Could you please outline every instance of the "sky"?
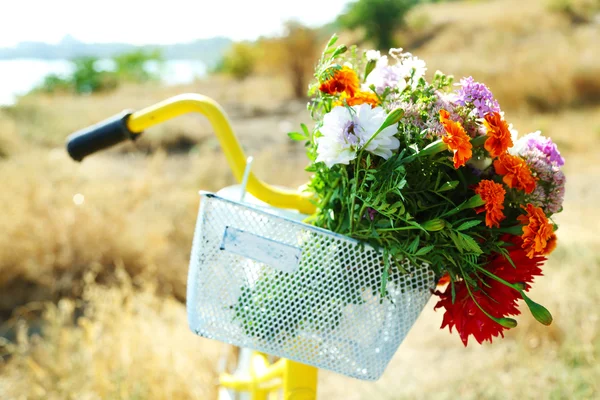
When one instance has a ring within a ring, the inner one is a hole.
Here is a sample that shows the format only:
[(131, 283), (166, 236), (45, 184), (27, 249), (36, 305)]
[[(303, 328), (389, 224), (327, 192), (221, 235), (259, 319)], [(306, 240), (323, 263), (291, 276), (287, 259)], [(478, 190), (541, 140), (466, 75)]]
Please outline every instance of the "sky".
[(313, 27), (332, 21), (350, 0), (212, 0), (93, 0), (3, 0), (0, 22), (0, 47), (9, 47), (23, 41), (37, 41), (57, 43), (68, 34), (83, 42), (123, 42), (135, 44), (167, 44), (217, 36), (226, 36), (236, 40), (254, 39), (261, 35), (280, 34), (283, 21), (293, 18)]

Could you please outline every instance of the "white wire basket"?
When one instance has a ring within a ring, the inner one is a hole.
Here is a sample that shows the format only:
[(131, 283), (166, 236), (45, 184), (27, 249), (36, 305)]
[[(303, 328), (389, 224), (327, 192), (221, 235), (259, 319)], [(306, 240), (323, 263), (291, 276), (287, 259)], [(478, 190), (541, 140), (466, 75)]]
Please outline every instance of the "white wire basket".
[(386, 291), (382, 297), (382, 279), (385, 267), (382, 252), (345, 236), (311, 226), (268, 210), (222, 198), (213, 194), (203, 193), (193, 243), (188, 280), (187, 308), (190, 327), (198, 335), (292, 360), (363, 380), (378, 380), (430, 297), (435, 278), (428, 268), (404, 265), (407, 275), (392, 268), (387, 280)]

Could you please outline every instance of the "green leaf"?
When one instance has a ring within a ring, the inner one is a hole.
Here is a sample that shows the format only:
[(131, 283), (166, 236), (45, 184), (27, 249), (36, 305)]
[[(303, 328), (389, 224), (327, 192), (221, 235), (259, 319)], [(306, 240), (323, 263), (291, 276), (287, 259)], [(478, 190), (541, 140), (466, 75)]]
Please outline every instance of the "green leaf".
[(437, 192), (441, 192), (451, 190), (455, 188), (459, 185), (460, 182), (457, 180), (453, 181), (451, 181), (445, 182), (438, 190), (437, 188)]
[(461, 239), (463, 242), (463, 246), (464, 248), (473, 252), (477, 254), (482, 254), (483, 252), (480, 247), (474, 239), (470, 236), (466, 234), (459, 232), (458, 234)]
[(467, 230), (478, 225), (483, 221), (479, 220), (471, 220), (473, 221), (468, 221), (463, 223), (458, 227), (455, 229), (458, 231), (462, 231)]
[(479, 194), (477, 194), (473, 196), (467, 201), (461, 205), (461, 209), (474, 208), (483, 206), (485, 203)]
[(523, 233), (523, 225), (519, 224), (520, 225), (515, 225), (511, 227), (498, 229), (499, 232), (508, 233), (514, 235), (521, 236)]
[(468, 250), (465, 246), (467, 246), (467, 245), (460, 235), (459, 237), (459, 232), (451, 231), (450, 233), (450, 237), (457, 249), (460, 253), (463, 253)]
[(407, 180), (403, 178), (399, 183), (398, 182), (397, 188), (401, 190), (404, 189), (407, 183)]
[(402, 216), (405, 212), (405, 207), (403, 202), (401, 201), (397, 201), (397, 202), (393, 204), (390, 208), (390, 213), (394, 214), (398, 216)]
[(310, 137), (310, 132), (307, 126), (303, 123), (300, 124), (302, 130), (306, 138)]
[(416, 235), (414, 239), (408, 247), (407, 250), (410, 253), (415, 253), (417, 250), (419, 245), (420, 239), (419, 235)]
[(307, 137), (300, 133), (296, 132), (289, 132), (288, 135), (289, 136), (291, 140), (298, 141), (303, 141), (307, 139)]
[(418, 250), (415, 254), (415, 256), (423, 256), (427, 254), (435, 248), (435, 246), (433, 245), (429, 245)]

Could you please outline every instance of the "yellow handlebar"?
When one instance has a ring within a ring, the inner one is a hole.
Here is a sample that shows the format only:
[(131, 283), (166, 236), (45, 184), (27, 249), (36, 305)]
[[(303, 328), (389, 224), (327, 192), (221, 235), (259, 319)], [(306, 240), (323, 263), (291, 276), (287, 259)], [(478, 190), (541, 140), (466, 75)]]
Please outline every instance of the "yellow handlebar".
[[(209, 120), (222, 147), (228, 162), (236, 179), (241, 182), (246, 165), (247, 158), (244, 153), (224, 111), (215, 101), (205, 96), (197, 94), (182, 94), (153, 105), (130, 115), (126, 122), (129, 130), (133, 133), (140, 133), (146, 129), (165, 121), (190, 112), (197, 112), (202, 114)], [(315, 206), (309, 201), (310, 195), (296, 191), (276, 188), (262, 181), (250, 171), (246, 190), (259, 199), (275, 207), (287, 209), (295, 209), (302, 213), (309, 214), (315, 212)]]

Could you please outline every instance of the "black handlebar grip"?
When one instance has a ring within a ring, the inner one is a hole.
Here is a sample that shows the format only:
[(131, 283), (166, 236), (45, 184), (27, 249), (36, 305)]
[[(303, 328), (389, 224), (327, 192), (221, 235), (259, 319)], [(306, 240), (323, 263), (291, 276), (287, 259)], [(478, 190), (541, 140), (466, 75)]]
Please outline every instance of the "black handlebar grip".
[(132, 112), (128, 110), (114, 116), (99, 123), (74, 133), (67, 138), (67, 150), (71, 158), (77, 161), (81, 161), (87, 156), (98, 151), (102, 150), (127, 140), (134, 140), (141, 135), (131, 132), (127, 125), (127, 121)]

